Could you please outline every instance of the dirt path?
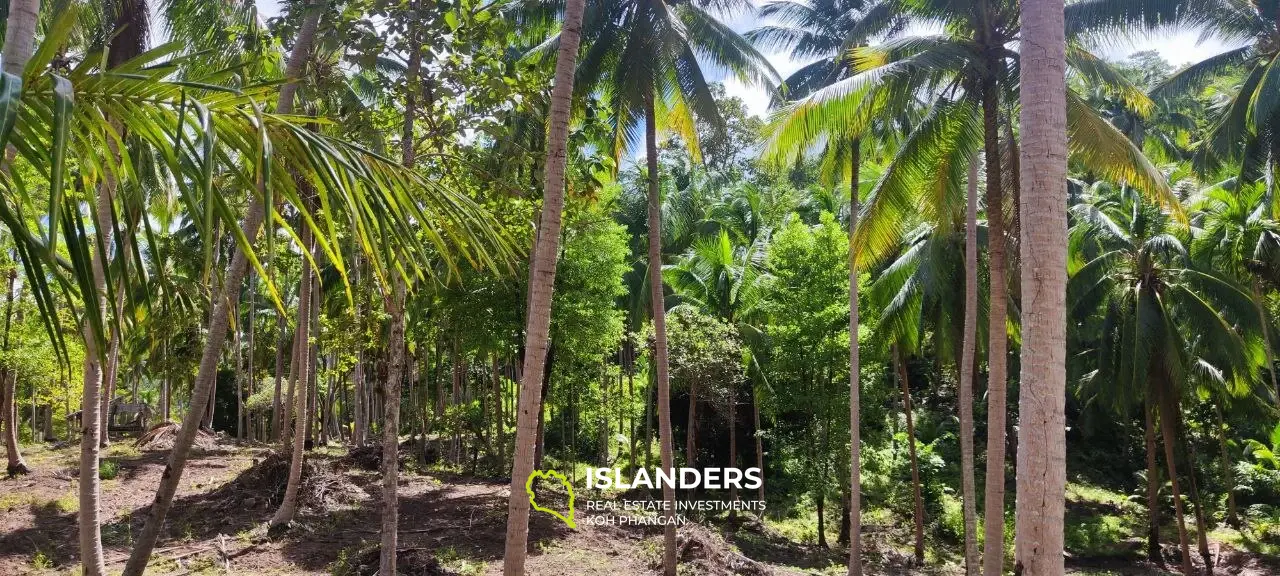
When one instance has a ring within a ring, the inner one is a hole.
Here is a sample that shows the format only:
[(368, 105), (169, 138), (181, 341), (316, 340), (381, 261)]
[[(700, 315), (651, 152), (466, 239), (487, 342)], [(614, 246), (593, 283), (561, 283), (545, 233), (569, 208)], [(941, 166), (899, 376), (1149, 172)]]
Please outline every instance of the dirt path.
[[(279, 538), (267, 538), (263, 528), (279, 503), (287, 461), (263, 448), (224, 444), (192, 456), (148, 574), (174, 576), (181, 574), (362, 575), (376, 573), (380, 487), (376, 464), (322, 451), (310, 454), (304, 482), (304, 507), (297, 524)], [(454, 476), (420, 474), (410, 470), (403, 472), (400, 485), (401, 567), (413, 574), (478, 576), (501, 574), (509, 483)], [(0, 481), (0, 576), (78, 573), (76, 541), (76, 446), (56, 450), (37, 447), (26, 455), (35, 472), (29, 476)], [(531, 515), (528, 575), (634, 576), (656, 574), (661, 552), (661, 529), (656, 526), (597, 526), (580, 521), (576, 530), (544, 512)], [(844, 551), (796, 543), (746, 517), (728, 542), (719, 526), (688, 525), (680, 531), (682, 574), (750, 576), (843, 573)], [(116, 477), (102, 482), (103, 539), (110, 571), (120, 570), (139, 531), (165, 463), (167, 451), (139, 451), (121, 441), (103, 456), (117, 467)], [(908, 566), (904, 537), (891, 526), (865, 526), (869, 573), (947, 576), (963, 572), (952, 562), (921, 569)], [(1131, 561), (1072, 559), (1068, 572), (1088, 576), (1165, 574), (1154, 567)], [(1276, 566), (1259, 557), (1226, 550), (1218, 574), (1246, 576), (1280, 573)]]

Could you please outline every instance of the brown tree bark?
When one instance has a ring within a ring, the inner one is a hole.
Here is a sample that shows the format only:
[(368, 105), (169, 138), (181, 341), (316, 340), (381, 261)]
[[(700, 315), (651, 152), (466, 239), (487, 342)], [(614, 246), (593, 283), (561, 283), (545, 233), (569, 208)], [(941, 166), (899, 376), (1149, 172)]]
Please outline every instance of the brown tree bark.
[(697, 425), (697, 412), (696, 408), (697, 404), (698, 386), (696, 381), (689, 383), (689, 402), (687, 416), (686, 439), (685, 445), (686, 466), (691, 467), (697, 467), (697, 447), (696, 443)]
[(281, 441), (282, 415), (281, 384), (284, 367), (284, 353), (287, 334), (284, 315), (277, 311), (277, 329), (279, 336), (276, 350), (274, 374), (274, 386), (270, 427), (271, 431), (271, 440), (277, 442)]
[[(394, 285), (393, 292), (385, 304), (391, 317), (389, 341), (390, 363), (385, 387), (384, 420), (382, 444), (382, 510), (380, 564), (380, 574), (396, 574), (396, 557), (398, 530), (398, 441), (400, 417), (401, 383), (404, 371), (405, 335), (404, 303), (405, 297), (405, 283), (398, 274), (393, 281)], [(412, 116), (406, 113), (406, 122), (412, 122)]]
[(983, 81), (982, 94), (986, 180), (986, 209), (988, 229), (989, 276), (988, 350), (988, 409), (984, 499), (984, 535), (983, 576), (999, 576), (1003, 573), (1004, 557), (1004, 529), (1007, 357), (1007, 330), (1006, 326), (1008, 290), (1002, 180), (1002, 170), (1000, 161), (998, 93), (994, 71), (999, 61), (993, 63)]
[(1066, 314), (1066, 253), (1067, 249), (1065, 32), (1063, 0), (1022, 0), (1021, 4), (1020, 127), (1020, 262), (1023, 330), (1019, 398), (1019, 435), (1017, 443), (1015, 573), (1039, 576), (1064, 573), (1063, 547), (1066, 470), (1065, 452)]
[(1226, 426), (1221, 405), (1214, 401), (1214, 407), (1216, 418), (1217, 437), (1220, 451), (1220, 465), (1222, 469), (1223, 479), (1227, 492), (1227, 512), (1226, 521), (1228, 525), (1237, 528), (1241, 526), (1234, 490), (1235, 486), (1234, 470), (1231, 464), (1228, 448), (1226, 433)]
[(976, 576), (980, 569), (977, 550), (973, 433), (973, 387), (976, 355), (978, 292), (977, 263), (977, 219), (978, 169), (976, 159), (971, 159), (968, 168), (965, 249), (965, 291), (961, 361), (959, 368), (959, 380), (958, 403), (960, 435), (962, 500), (964, 532), (964, 549), (965, 571), (968, 576)]
[[(655, 357), (661, 466), (669, 471), (674, 469), (673, 439), (671, 425), (668, 346), (665, 322), (665, 308), (662, 276), (660, 176), (658, 166), (658, 151), (656, 139), (657, 120), (654, 104), (655, 95), (651, 86), (645, 95), (645, 110), (646, 118), (645, 131), (648, 179), (648, 257), (650, 276), (651, 311), (653, 320), (655, 344)], [(674, 486), (665, 483), (663, 489), (665, 525), (664, 536), (663, 571), (665, 576), (676, 576), (676, 529), (674, 520), (675, 506)]]
[[(196, 377), (191, 406), (176, 439), (149, 514), (123, 572), (122, 576), (142, 576), (174, 496), (196, 434), (201, 414), (204, 410), (208, 391), (212, 389), (222, 346), (226, 336), (226, 298), (216, 300), (214, 319), (210, 326)], [(290, 80), (282, 86), (276, 108), (277, 113), (286, 114), (292, 112), (297, 83), (311, 50), (322, 9), (327, 3), (323, 0), (309, 0), (308, 4), (312, 9), (305, 14), (284, 74)], [(245, 237), (252, 241), (256, 240), (266, 215), (266, 208), (258, 197), (251, 198), (242, 226)], [(227, 271), (225, 287), (238, 285), (247, 271), (248, 259), (237, 250)]]
[[(304, 257), (299, 302), (297, 333), (298, 363), (294, 401), (294, 427), (291, 439), (292, 447), (289, 473), (282, 502), (270, 521), (270, 528), (278, 528), (292, 522), (298, 510), (298, 492), (300, 485), (310, 418), (310, 380), (309, 337), (310, 333), (313, 280), (314, 271), (309, 261)], [(300, 232), (301, 249), (315, 253), (318, 249), (311, 237), (310, 229), (304, 226)]]
[[(18, 439), (18, 423), (16, 401), (16, 379), (9, 378), (9, 369), (0, 370), (0, 424), (3, 428), (7, 459), (6, 473), (10, 478), (32, 472), (21, 455)], [(17, 297), (15, 291), (17, 272), (16, 268), (9, 272), (6, 296), (3, 347), (6, 354), (9, 350), (12, 313), (14, 301)]]
[(573, 91), (573, 82), (581, 33), (585, 0), (567, 0), (556, 64), (551, 99), (543, 203), (534, 255), (530, 266), (529, 297), (525, 334), (525, 353), (519, 397), (514, 460), (512, 471), (503, 570), (504, 576), (523, 576), (526, 557), (530, 506), (526, 483), (533, 471), (535, 446), (541, 421), (544, 368), (548, 349), (552, 299), (558, 254), (564, 197), (568, 131)]
[(1155, 422), (1155, 406), (1148, 394), (1144, 400), (1143, 410), (1144, 414), (1145, 430), (1146, 471), (1147, 491), (1148, 525), (1147, 540), (1147, 555), (1149, 560), (1163, 566), (1164, 564), (1160, 546), (1159, 521), (1159, 472), (1156, 459), (1157, 444)]
[(911, 469), (913, 500), (914, 542), (914, 558), (917, 566), (922, 566), (925, 560), (924, 521), (924, 509), (918, 462), (912, 403), (908, 373), (905, 361), (901, 358), (899, 348), (895, 344), (892, 351), (893, 359), (900, 384), (907, 431), (907, 436)]
[[(1194, 572), (1190, 551), (1189, 540), (1185, 522), (1185, 517), (1175, 457), (1177, 432), (1176, 427), (1177, 420), (1175, 403), (1166, 391), (1154, 391), (1159, 397), (1159, 424), (1162, 436), (1167, 473), (1170, 479), (1176, 519), (1178, 530), (1182, 569), (1185, 576), (1192, 576)], [(1165, 376), (1159, 376), (1163, 380)]]
[[(849, 404), (850, 418), (850, 537), (847, 576), (862, 576), (861, 539), (861, 490), (860, 467), (860, 367), (858, 333), (860, 323), (859, 310), (858, 263), (854, 242), (858, 225), (861, 148), (860, 140), (855, 139), (851, 141), (850, 160), (850, 183), (849, 246), (849, 304), (850, 308), (849, 323), (849, 374), (850, 396)], [(759, 443), (756, 449), (759, 455)]]

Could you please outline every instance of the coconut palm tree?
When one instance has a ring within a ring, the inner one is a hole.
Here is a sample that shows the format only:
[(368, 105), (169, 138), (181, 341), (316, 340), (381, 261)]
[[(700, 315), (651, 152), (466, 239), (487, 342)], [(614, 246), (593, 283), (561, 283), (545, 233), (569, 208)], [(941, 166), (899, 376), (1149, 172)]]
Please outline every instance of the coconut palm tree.
[(530, 504), (525, 485), (533, 471), (535, 445), (541, 420), (544, 370), (549, 341), (552, 295), (558, 257), (563, 206), (569, 118), (571, 109), (579, 45), (581, 39), (585, 0), (568, 0), (565, 6), (564, 21), (560, 35), (551, 102), (544, 181), (544, 198), (532, 260), (530, 264), (529, 299), (525, 333), (525, 352), (519, 398), (503, 570), (505, 576), (523, 576), (527, 549), (529, 509)]
[[(1262, 183), (1240, 183), (1231, 179), (1210, 187), (1188, 201), (1188, 208), (1200, 230), (1190, 244), (1191, 258), (1202, 266), (1218, 270), (1230, 277), (1240, 286), (1248, 286), (1257, 316), (1258, 330), (1261, 334), (1270, 393), (1280, 397), (1274, 365), (1275, 361), (1272, 336), (1273, 322), (1263, 302), (1262, 278), (1273, 283), (1280, 265), (1280, 225), (1268, 217), (1266, 191)], [(1224, 407), (1229, 407), (1238, 397), (1253, 392), (1251, 383), (1256, 380), (1216, 369), (1201, 371), (1200, 384), (1213, 399), (1224, 483), (1227, 488), (1227, 522), (1235, 527), (1240, 525), (1235, 496), (1234, 471), (1227, 448)]]
[(1267, 191), (1262, 183), (1241, 182), (1234, 178), (1210, 187), (1189, 201), (1189, 210), (1196, 215), (1201, 231), (1190, 245), (1193, 258), (1227, 274), (1242, 285), (1248, 285), (1254, 303), (1266, 354), (1266, 367), (1273, 393), (1280, 399), (1280, 385), (1277, 381), (1272, 331), (1273, 322), (1263, 302), (1262, 278), (1274, 278), (1280, 267), (1280, 224), (1273, 219), (1267, 209)]
[[(1209, 132), (1204, 138), (1202, 153), (1207, 153), (1210, 165), (1223, 161), (1241, 164), (1241, 176), (1248, 180), (1259, 178), (1265, 165), (1273, 172), (1280, 168), (1280, 89), (1280, 27), (1277, 23), (1280, 8), (1265, 0), (1180, 0), (1146, 3), (1123, 0), (1086, 0), (1067, 7), (1068, 33), (1085, 37), (1139, 31), (1153, 32), (1165, 30), (1194, 29), (1233, 45), (1244, 44), (1185, 67), (1152, 89), (1149, 96), (1156, 100), (1170, 100), (1190, 95), (1213, 79), (1240, 76), (1239, 84), (1226, 102), (1217, 108)], [(1274, 177), (1271, 186), (1273, 217), (1280, 212), (1280, 201), (1276, 200)]]
[[(848, 50), (865, 44), (875, 37), (895, 34), (905, 23), (896, 3), (872, 0), (821, 0), (812, 3), (789, 0), (776, 0), (768, 3), (761, 9), (760, 16), (777, 18), (778, 23), (757, 28), (747, 36), (764, 47), (789, 49), (793, 59), (818, 58), (794, 73), (785, 80), (789, 98), (802, 98), (839, 80), (847, 78), (854, 72), (852, 62), (845, 57)], [(840, 181), (848, 166), (849, 203), (848, 223), (850, 241), (849, 260), (850, 345), (850, 493), (849, 506), (850, 540), (848, 566), (848, 576), (860, 576), (862, 572), (861, 543), (861, 500), (855, 496), (861, 493), (860, 464), (860, 368), (857, 332), (859, 324), (858, 257), (852, 245), (858, 226), (858, 211), (861, 182), (861, 165), (864, 153), (862, 139), (864, 130), (832, 134), (831, 142), (822, 148), (824, 174), (832, 181)], [(809, 147), (808, 143), (774, 139), (766, 154), (785, 161), (793, 159)]]
[[(648, 253), (651, 275), (662, 263), (662, 210), (657, 138), (660, 122), (663, 128), (679, 135), (697, 158), (697, 122), (722, 130), (724, 123), (702, 69), (702, 61), (725, 70), (747, 84), (776, 86), (777, 74), (752, 45), (717, 19), (712, 11), (743, 6), (736, 2), (679, 2), (636, 0), (611, 0), (591, 7), (583, 19), (584, 52), (577, 65), (575, 89), (584, 103), (588, 94), (599, 93), (609, 105), (609, 122), (614, 130), (612, 148), (615, 155), (626, 155), (643, 124), (648, 190)], [(669, 373), (663, 282), (650, 281), (650, 304), (655, 334), (655, 357), (662, 467), (672, 469), (673, 461), (669, 400)], [(676, 569), (675, 525), (668, 521), (664, 531), (664, 574), (674, 576)], [(529, 6), (523, 17), (530, 23), (545, 25), (556, 17), (558, 1)], [(545, 54), (560, 43), (560, 34), (550, 36), (536, 51)], [(674, 487), (663, 486), (668, 515), (674, 515)]]
[[(1067, 293), (1073, 325), (1099, 328), (1102, 337), (1093, 345), (1094, 369), (1085, 375), (1083, 385), (1090, 395), (1107, 397), (1110, 405), (1119, 406), (1141, 397), (1149, 414), (1158, 420), (1164, 446), (1167, 471), (1172, 485), (1184, 573), (1192, 573), (1175, 455), (1181, 445), (1181, 399), (1198, 372), (1226, 373), (1231, 379), (1246, 383), (1257, 369), (1251, 335), (1260, 324), (1251, 298), (1228, 277), (1193, 265), (1184, 240), (1189, 232), (1171, 216), (1124, 187), (1115, 188), (1105, 183), (1092, 185), (1084, 201), (1070, 210), (1076, 224), (1071, 228), (1072, 259)], [(1207, 554), (1207, 543), (1201, 540), (1201, 554)], [(1148, 482), (1154, 482), (1153, 471), (1148, 469)]]
[[(961, 352), (956, 345), (962, 333), (955, 328), (967, 319), (966, 301), (952, 287), (964, 281), (968, 273), (967, 253), (964, 252), (969, 230), (959, 239), (955, 223), (942, 227), (929, 223), (923, 223), (909, 234), (899, 251), (870, 286), (870, 298), (882, 312), (875, 332), (891, 347), (892, 367), (902, 389), (902, 399), (908, 432), (909, 451), (911, 459), (915, 533), (914, 552), (917, 565), (924, 563), (924, 511), (918, 466), (906, 357), (918, 353), (922, 346), (925, 326), (933, 327), (938, 356), (954, 357)], [(952, 214), (951, 221), (959, 220), (959, 214)]]
[[(921, 93), (959, 92), (979, 106), (973, 113), (980, 114), (986, 169), (986, 212), (992, 240), (988, 245), (993, 263), (988, 324), (990, 388), (989, 401), (987, 508), (1003, 511), (1004, 443), (1004, 398), (1007, 297), (1003, 194), (999, 140), (1000, 105), (1012, 92), (1019, 54), (1007, 47), (1020, 36), (1016, 4), (994, 0), (971, 5), (929, 2), (907, 4), (903, 10), (917, 18), (942, 24), (944, 34), (898, 38), (873, 47), (854, 48), (851, 55), (857, 73), (788, 106), (773, 127), (774, 142), (808, 141), (823, 135), (861, 129), (880, 116), (902, 109)], [(1137, 148), (1076, 97), (1070, 105), (1073, 150), (1091, 169), (1129, 181), (1174, 206), (1178, 205), (1162, 176)], [(866, 234), (859, 250), (868, 250), (871, 259), (890, 251), (905, 228), (899, 217), (913, 208), (890, 190), (882, 190), (868, 202), (893, 202), (890, 206), (867, 206), (866, 218), (879, 211), (888, 219), (864, 222), (863, 227), (876, 232)], [(1074, 72), (1127, 98), (1140, 110), (1150, 105), (1139, 89), (1081, 47), (1073, 44), (1069, 57)], [(987, 547), (983, 569), (988, 574), (998, 573), (1003, 567), (1002, 514), (996, 514), (987, 523)], [(971, 569), (976, 561), (972, 553), (965, 556)]]
[(1066, 470), (1065, 453), (1066, 318), (1066, 174), (1068, 150), (1069, 101), (1065, 79), (1067, 63), (1063, 0), (1022, 0), (1019, 13), (1021, 32), (1019, 77), (1020, 127), (1021, 144), (1019, 158), (1021, 293), (1026, 296), (1021, 310), (1024, 329), (1021, 362), (1019, 419), (1020, 427), (1016, 467), (1015, 572), (1027, 574), (1058, 574), (1064, 571), (1063, 547)]
[[(760, 325), (761, 281), (766, 275), (764, 268), (768, 235), (767, 230), (749, 245), (734, 245), (728, 227), (722, 227), (717, 234), (698, 238), (684, 255), (673, 264), (666, 266), (663, 273), (664, 281), (673, 288), (677, 297), (684, 303), (694, 305), (734, 326), (750, 340), (758, 342), (761, 331)], [(696, 406), (697, 382), (690, 382), (690, 401), (686, 447), (686, 456), (689, 466), (693, 466), (696, 453), (695, 425), (697, 421)], [(731, 425), (736, 423), (736, 405), (731, 401), (728, 406)], [(750, 343), (745, 343), (746, 355), (754, 361), (757, 356), (749, 350)]]

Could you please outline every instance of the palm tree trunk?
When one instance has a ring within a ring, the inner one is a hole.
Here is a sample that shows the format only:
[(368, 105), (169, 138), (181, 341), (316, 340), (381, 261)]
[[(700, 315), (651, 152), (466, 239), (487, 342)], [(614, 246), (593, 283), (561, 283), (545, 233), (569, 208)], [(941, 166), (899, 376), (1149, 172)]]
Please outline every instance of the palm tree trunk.
[(1197, 541), (1198, 551), (1204, 564), (1206, 576), (1213, 576), (1213, 563), (1207, 540), (1207, 534), (1209, 527), (1200, 494), (1196, 472), (1194, 454), (1191, 447), (1187, 441), (1180, 413), (1175, 420), (1177, 437), (1179, 438), (1180, 453), (1187, 471), (1192, 502), (1195, 510)]
[(1274, 352), (1270, 332), (1269, 320), (1263, 304), (1259, 280), (1255, 275), (1251, 283), (1251, 292), (1253, 301), (1258, 314), (1262, 329), (1267, 366), (1273, 391), (1277, 394), (1277, 402), (1280, 402), (1280, 383), (1278, 383), (1275, 369)]
[(10, 0), (8, 8), (8, 16), (6, 22), (6, 32), (3, 48), (3, 71), (9, 74), (21, 76), (27, 62), (33, 53), (40, 7), (40, 0)]
[(1020, 163), (1021, 282), (1023, 336), (1019, 401), (1019, 438), (1017, 443), (1015, 573), (1035, 575), (1063, 573), (1064, 500), (1066, 477), (1065, 445), (1066, 321), (1066, 253), (1067, 249), (1065, 33), (1063, 0), (1022, 0), (1021, 7), (1020, 121), (1022, 141)]
[[(310, 333), (313, 278), (314, 271), (309, 261), (304, 257), (303, 262), (297, 326), (296, 345), (298, 350), (296, 378), (297, 382), (294, 393), (294, 427), (291, 440), (292, 448), (290, 468), (283, 500), (269, 523), (272, 529), (291, 523), (298, 510), (298, 497), (310, 416), (309, 412), (310, 346), (308, 342)], [(318, 248), (312, 239), (309, 227), (304, 226), (300, 233), (301, 249), (317, 252)]]
[(525, 355), (520, 388), (503, 569), (504, 576), (523, 576), (528, 544), (529, 494), (526, 490), (526, 483), (533, 471), (535, 446), (538, 440), (542, 410), (545, 363), (547, 359), (552, 299), (558, 255), (564, 196), (568, 132), (578, 48), (580, 41), (585, 0), (567, 0), (551, 97), (543, 203), (533, 260), (530, 265), (529, 296), (525, 334)]
[[(760, 412), (760, 398), (758, 387), (753, 385), (753, 428), (755, 440), (755, 448), (756, 466), (762, 479), (758, 492), (757, 498), (761, 502), (765, 501), (763, 477), (764, 473), (763, 445), (762, 436)], [(763, 510), (760, 510), (760, 516), (763, 516)]]
[(908, 447), (911, 469), (913, 498), (914, 542), (914, 558), (917, 566), (922, 566), (925, 560), (924, 521), (924, 510), (918, 462), (912, 403), (908, 373), (905, 361), (901, 358), (899, 349), (895, 344), (892, 351), (893, 360), (899, 380), (906, 423)]
[[(245, 328), (247, 338), (246, 367), (247, 380), (246, 385), (246, 398), (252, 397), (256, 387), (254, 349), (255, 337), (254, 325), (256, 306), (257, 276), (250, 272), (248, 284), (248, 311)], [(256, 440), (255, 423), (251, 413), (246, 412), (244, 416), (244, 424), (250, 439)]]
[(697, 457), (696, 439), (697, 425), (697, 414), (696, 410), (698, 389), (696, 380), (689, 383), (689, 402), (687, 418), (686, 437), (686, 444), (685, 448), (686, 456), (686, 466), (691, 467), (696, 467)]
[(1004, 555), (1004, 527), (1006, 392), (1007, 370), (1006, 361), (1007, 339), (1006, 318), (1007, 290), (1002, 179), (1002, 170), (1000, 164), (998, 94), (994, 77), (984, 79), (982, 98), (984, 125), (984, 145), (986, 169), (986, 206), (988, 229), (989, 273), (988, 362), (988, 402), (987, 447), (984, 498), (984, 538), (983, 576), (999, 576), (1003, 573)]
[(1176, 407), (1167, 390), (1160, 390), (1153, 393), (1159, 394), (1160, 417), (1159, 424), (1162, 435), (1167, 470), (1171, 484), (1172, 493), (1178, 530), (1182, 569), (1185, 576), (1192, 576), (1194, 571), (1190, 553), (1189, 538), (1186, 530), (1184, 509), (1177, 472), (1177, 467), (1175, 458), (1176, 434)]
[[(312, 297), (308, 311), (310, 316), (309, 323), (309, 336), (306, 341), (307, 361), (307, 381), (308, 401), (305, 446), (305, 450), (311, 450), (315, 445), (313, 441), (316, 429), (316, 423), (318, 411), (318, 372), (317, 367), (319, 355), (320, 331), (319, 313), (322, 301), (322, 292), (323, 288), (320, 281), (318, 266), (323, 264), (320, 259), (321, 254), (317, 244), (312, 251), (313, 257), (317, 263), (317, 269), (313, 269), (312, 278)], [(317, 206), (311, 205), (306, 208), (314, 211)]]
[[(216, 300), (214, 314), (203, 349), (193, 392), (191, 406), (176, 439), (147, 519), (121, 576), (142, 576), (159, 535), (159, 531), (170, 507), (196, 435), (198, 425), (214, 383), (221, 349), (226, 336), (227, 297)], [(310, 53), (325, 0), (309, 0), (310, 11), (306, 12), (286, 68), (285, 76), (290, 80), (282, 86), (276, 108), (277, 113), (286, 114), (292, 111), (298, 78)], [(266, 215), (266, 208), (261, 199), (255, 195), (251, 200), (242, 227), (245, 237), (252, 243), (257, 237)], [(225, 294), (238, 285), (247, 271), (248, 259), (237, 250), (228, 269), (223, 289)]]
[[(645, 95), (647, 169), (648, 173), (648, 253), (651, 308), (655, 338), (655, 357), (661, 464), (663, 469), (673, 472), (673, 440), (671, 426), (668, 351), (667, 335), (665, 329), (665, 310), (661, 253), (661, 205), (656, 136), (656, 113), (654, 107), (654, 92), (651, 86)], [(674, 486), (665, 483), (663, 490), (665, 512), (663, 570), (665, 576), (676, 576), (676, 529), (674, 519)]]
[(960, 434), (962, 500), (964, 531), (964, 549), (965, 571), (968, 576), (975, 576), (979, 570), (976, 539), (976, 514), (973, 443), (973, 386), (976, 350), (978, 300), (977, 295), (977, 168), (976, 158), (969, 162), (968, 173), (965, 244), (965, 291), (961, 361), (960, 365), (958, 403)]
[(494, 437), (497, 445), (498, 469), (501, 470), (505, 468), (506, 464), (504, 424), (504, 396), (502, 392), (502, 378), (500, 373), (497, 352), (492, 352), (491, 357), (492, 381), (495, 409), (494, 416), (495, 424)]
[[(7, 458), (6, 474), (10, 477), (27, 474), (31, 471), (20, 453), (18, 441), (18, 425), (16, 401), (16, 379), (10, 382), (8, 369), (0, 370), (0, 388), (4, 389), (0, 397), (0, 426), (3, 424)], [(16, 268), (11, 270), (8, 276), (8, 287), (6, 292), (3, 349), (7, 354), (9, 348), (13, 305), (15, 298), (15, 284), (17, 273)]]
[[(859, 208), (860, 158), (860, 139), (854, 138), (850, 146), (850, 179), (849, 254), (849, 374), (850, 396), (849, 402), (850, 420), (850, 496), (849, 500), (850, 530), (847, 576), (862, 576), (861, 540), (861, 489), (860, 466), (860, 384), (859, 377), (860, 367), (858, 333), (860, 321), (859, 314), (858, 262), (854, 242), (858, 224)], [(757, 436), (757, 453), (759, 458), (759, 437)]]
[(1220, 450), (1220, 459), (1224, 483), (1227, 493), (1227, 513), (1226, 522), (1231, 526), (1238, 529), (1241, 525), (1234, 492), (1235, 483), (1234, 472), (1230, 459), (1226, 435), (1226, 426), (1221, 405), (1215, 402), (1214, 407), (1216, 418), (1217, 437)]
[[(729, 454), (728, 463), (729, 468), (737, 469), (737, 418), (736, 387), (731, 387), (729, 391), (728, 409), (729, 423)], [(731, 508), (729, 513), (728, 524), (731, 531), (736, 529), (737, 519), (737, 512), (736, 508)], [(730, 490), (730, 501), (736, 505), (738, 501), (738, 491), (737, 486), (735, 483)]]
[(1147, 550), (1148, 559), (1160, 565), (1164, 564), (1159, 541), (1159, 472), (1156, 460), (1156, 450), (1155, 407), (1148, 394), (1144, 402), (1146, 461), (1148, 521)]
[(287, 333), (285, 327), (284, 315), (277, 311), (277, 330), (279, 335), (275, 361), (274, 376), (274, 386), (271, 417), (271, 441), (281, 441), (282, 415), (281, 390), (281, 382), (284, 369), (284, 352)]
[[(102, 424), (101, 423), (100, 447), (105, 448), (109, 447), (110, 406), (115, 396), (119, 365), (120, 339), (119, 331), (113, 327), (110, 332), (106, 367), (102, 377), (102, 394), (100, 399)], [(120, 286), (117, 293), (116, 306), (112, 309), (118, 312), (123, 308), (124, 286)]]
[[(302, 364), (302, 348), (306, 339), (299, 335), (300, 321), (294, 326), (290, 360), (289, 376), (283, 403), (284, 414), (281, 423), (281, 430), (279, 436), (282, 449), (291, 444), (292, 434), (292, 426), (296, 403), (295, 399), (298, 382), (299, 371)], [(303, 274), (303, 278), (299, 280), (298, 293), (302, 294), (303, 284), (306, 280)], [(298, 307), (298, 315), (300, 320), (304, 308), (300, 301)]]

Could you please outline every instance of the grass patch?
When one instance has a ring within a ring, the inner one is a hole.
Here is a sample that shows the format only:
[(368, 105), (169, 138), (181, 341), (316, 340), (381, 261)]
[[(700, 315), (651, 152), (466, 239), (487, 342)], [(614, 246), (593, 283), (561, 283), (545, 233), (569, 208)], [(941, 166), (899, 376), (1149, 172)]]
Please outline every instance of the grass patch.
[(113, 480), (119, 475), (119, 463), (114, 460), (103, 460), (99, 466), (98, 475), (100, 480)]
[(103, 458), (124, 458), (124, 459), (141, 457), (142, 453), (140, 449), (134, 446), (133, 442), (117, 442), (110, 445), (103, 454)]
[(1133, 549), (1124, 542), (1131, 536), (1125, 518), (1113, 515), (1098, 515), (1080, 516), (1069, 514), (1064, 528), (1065, 548), (1075, 554), (1090, 557), (1122, 557), (1131, 555)]
[(1100, 487), (1076, 482), (1068, 482), (1066, 489), (1066, 500), (1074, 502), (1083, 502), (1109, 505), (1121, 508), (1126, 508), (1131, 504), (1127, 495)]
[(59, 513), (71, 513), (78, 512), (79, 506), (78, 494), (74, 492), (70, 492), (50, 502), (50, 503)]
[(52, 559), (41, 550), (37, 550), (33, 556), (30, 563), (33, 569), (44, 571), (52, 569), (54, 565)]

